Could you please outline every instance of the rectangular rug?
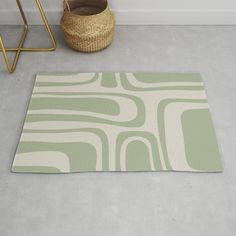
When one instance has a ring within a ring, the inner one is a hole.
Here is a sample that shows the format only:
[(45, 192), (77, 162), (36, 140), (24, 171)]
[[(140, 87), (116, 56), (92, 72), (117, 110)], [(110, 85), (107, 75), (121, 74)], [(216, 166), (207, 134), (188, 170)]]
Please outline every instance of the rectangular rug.
[(209, 106), (201, 77), (197, 74), (181, 73), (79, 73), (75, 74), (54, 75), (42, 74), (37, 76), (32, 96), (25, 121), (21, 137), (12, 167), (12, 172), (49, 173), (63, 173), (101, 171), (180, 171), (203, 172), (219, 172), (223, 170), (214, 129), (209, 111)]

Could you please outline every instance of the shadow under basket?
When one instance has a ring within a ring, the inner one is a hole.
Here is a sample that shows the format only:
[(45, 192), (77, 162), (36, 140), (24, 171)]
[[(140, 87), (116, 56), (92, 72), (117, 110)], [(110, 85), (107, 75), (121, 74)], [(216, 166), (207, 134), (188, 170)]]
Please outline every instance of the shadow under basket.
[(105, 48), (111, 44), (113, 40), (114, 36), (115, 28), (115, 19), (108, 6), (107, 0), (64, 0), (64, 14), (61, 20), (61, 27), (63, 31), (64, 38), (69, 47), (76, 50), (83, 52), (94, 52), (99, 51)]

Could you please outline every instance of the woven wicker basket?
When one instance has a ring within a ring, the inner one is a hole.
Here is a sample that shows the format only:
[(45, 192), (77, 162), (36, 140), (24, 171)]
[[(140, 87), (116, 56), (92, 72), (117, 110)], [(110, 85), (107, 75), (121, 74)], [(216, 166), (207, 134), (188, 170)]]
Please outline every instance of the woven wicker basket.
[(64, 14), (61, 21), (61, 25), (64, 35), (65, 40), (70, 47), (76, 50), (84, 52), (93, 52), (101, 50), (107, 47), (113, 41), (115, 25), (115, 19), (108, 6), (107, 0), (64, 0)]

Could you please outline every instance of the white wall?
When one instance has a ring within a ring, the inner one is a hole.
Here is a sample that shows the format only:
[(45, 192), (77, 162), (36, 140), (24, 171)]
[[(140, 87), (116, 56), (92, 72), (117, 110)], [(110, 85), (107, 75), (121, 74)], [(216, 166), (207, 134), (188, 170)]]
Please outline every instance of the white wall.
[[(110, 0), (110, 5), (116, 15), (118, 24), (236, 24), (236, 0)], [(0, 13), (0, 24), (17, 24), (20, 18), (17, 17), (16, 11), (17, 9), (15, 0), (1, 0)], [(59, 24), (61, 13), (62, 0), (41, 0), (51, 24)], [(26, 10), (28, 17), (32, 24), (38, 24), (40, 23), (38, 14), (35, 13), (36, 8), (34, 0), (21, 0)]]

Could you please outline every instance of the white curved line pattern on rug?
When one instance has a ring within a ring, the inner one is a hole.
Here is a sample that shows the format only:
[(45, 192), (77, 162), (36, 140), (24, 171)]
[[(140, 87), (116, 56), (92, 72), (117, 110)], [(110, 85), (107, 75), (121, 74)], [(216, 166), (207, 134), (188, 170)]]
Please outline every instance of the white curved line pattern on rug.
[(129, 82), (131, 84), (137, 87), (138, 88), (153, 88), (153, 86), (158, 87), (174, 86), (203, 86), (203, 83), (201, 82), (169, 82), (161, 82), (150, 83), (152, 84), (145, 83), (138, 81), (132, 73), (127, 73), (127, 75), (126, 75)]
[[(38, 95), (33, 95), (32, 98), (62, 98), (67, 99), (72, 98), (87, 98), (102, 99), (102, 98), (110, 100), (117, 104), (119, 107), (119, 114), (115, 115), (112, 115), (100, 114), (96, 112), (82, 111), (56, 109), (58, 110), (50, 109), (44, 109), (30, 110), (29, 109), (28, 114), (62, 114), (81, 115), (92, 115), (95, 117), (108, 119), (113, 120), (122, 121), (126, 121), (133, 120), (137, 115), (137, 108), (136, 103), (132, 100), (131, 99), (117, 96), (111, 96), (113, 95), (108, 96), (100, 95), (83, 95), (71, 96), (68, 98), (68, 96), (54, 95), (48, 95), (36, 94)], [(126, 107), (130, 107), (127, 110)]]
[(102, 73), (52, 74), (42, 74), (37, 76), (21, 136), (12, 168), (12, 172), (23, 173), (65, 173), (99, 171), (182, 171), (205, 172), (219, 172), (223, 170), (217, 141), (209, 110), (206, 95), (200, 75), (188, 73), (119, 73), (106, 72)]
[[(71, 133), (23, 133), (21, 139), (22, 142), (34, 142), (55, 143), (61, 143), (62, 145), (66, 143), (87, 143), (93, 145), (93, 146), (96, 150), (96, 154), (97, 158), (96, 163), (96, 171), (102, 171), (102, 142), (98, 136), (92, 133), (82, 132), (75, 132)], [(55, 154), (53, 160), (56, 165), (56, 161)], [(45, 155), (45, 153), (40, 152), (41, 156)], [(20, 157), (16, 157), (16, 160), (22, 158)], [(60, 166), (60, 163), (58, 163), (58, 166)], [(60, 158), (58, 161), (60, 162)], [(50, 167), (49, 164), (48, 167)], [(51, 167), (55, 167), (55, 165), (54, 166)], [(67, 172), (69, 172), (68, 169)], [(62, 169), (61, 167), (60, 170)]]
[[(39, 82), (46, 82), (51, 81), (59, 83), (80, 83), (87, 82), (92, 79), (95, 75), (95, 73), (78, 73), (80, 74), (65, 75), (67, 76), (61, 75), (56, 75), (58, 76), (52, 75), (38, 75), (37, 80)], [(78, 82), (78, 78), (79, 76), (79, 80)]]
[(167, 150), (170, 162), (171, 165), (174, 170), (183, 169), (187, 171), (195, 171), (188, 164), (186, 160), (185, 150), (184, 137), (182, 127), (181, 118), (184, 111), (196, 109), (208, 109), (210, 105), (203, 103), (172, 103), (167, 105), (165, 109), (165, 124), (166, 136)]
[(29, 167), (31, 168), (40, 166), (41, 167), (47, 167), (56, 168), (59, 172), (66, 173), (70, 172), (70, 163), (67, 155), (63, 153), (59, 152), (55, 152), (50, 151), (46, 152), (34, 152), (30, 153), (16, 154), (15, 159), (13, 164), (15, 168), (25, 167)]
[(124, 140), (126, 141), (122, 144), (121, 151), (121, 156), (120, 160), (121, 164), (121, 171), (127, 171), (126, 164), (126, 156), (127, 146), (133, 141), (140, 141), (147, 145), (148, 150), (149, 162), (152, 171), (155, 171), (154, 160), (153, 162), (154, 158), (152, 152), (152, 147), (150, 143), (145, 139), (141, 137), (135, 136), (134, 136)]

